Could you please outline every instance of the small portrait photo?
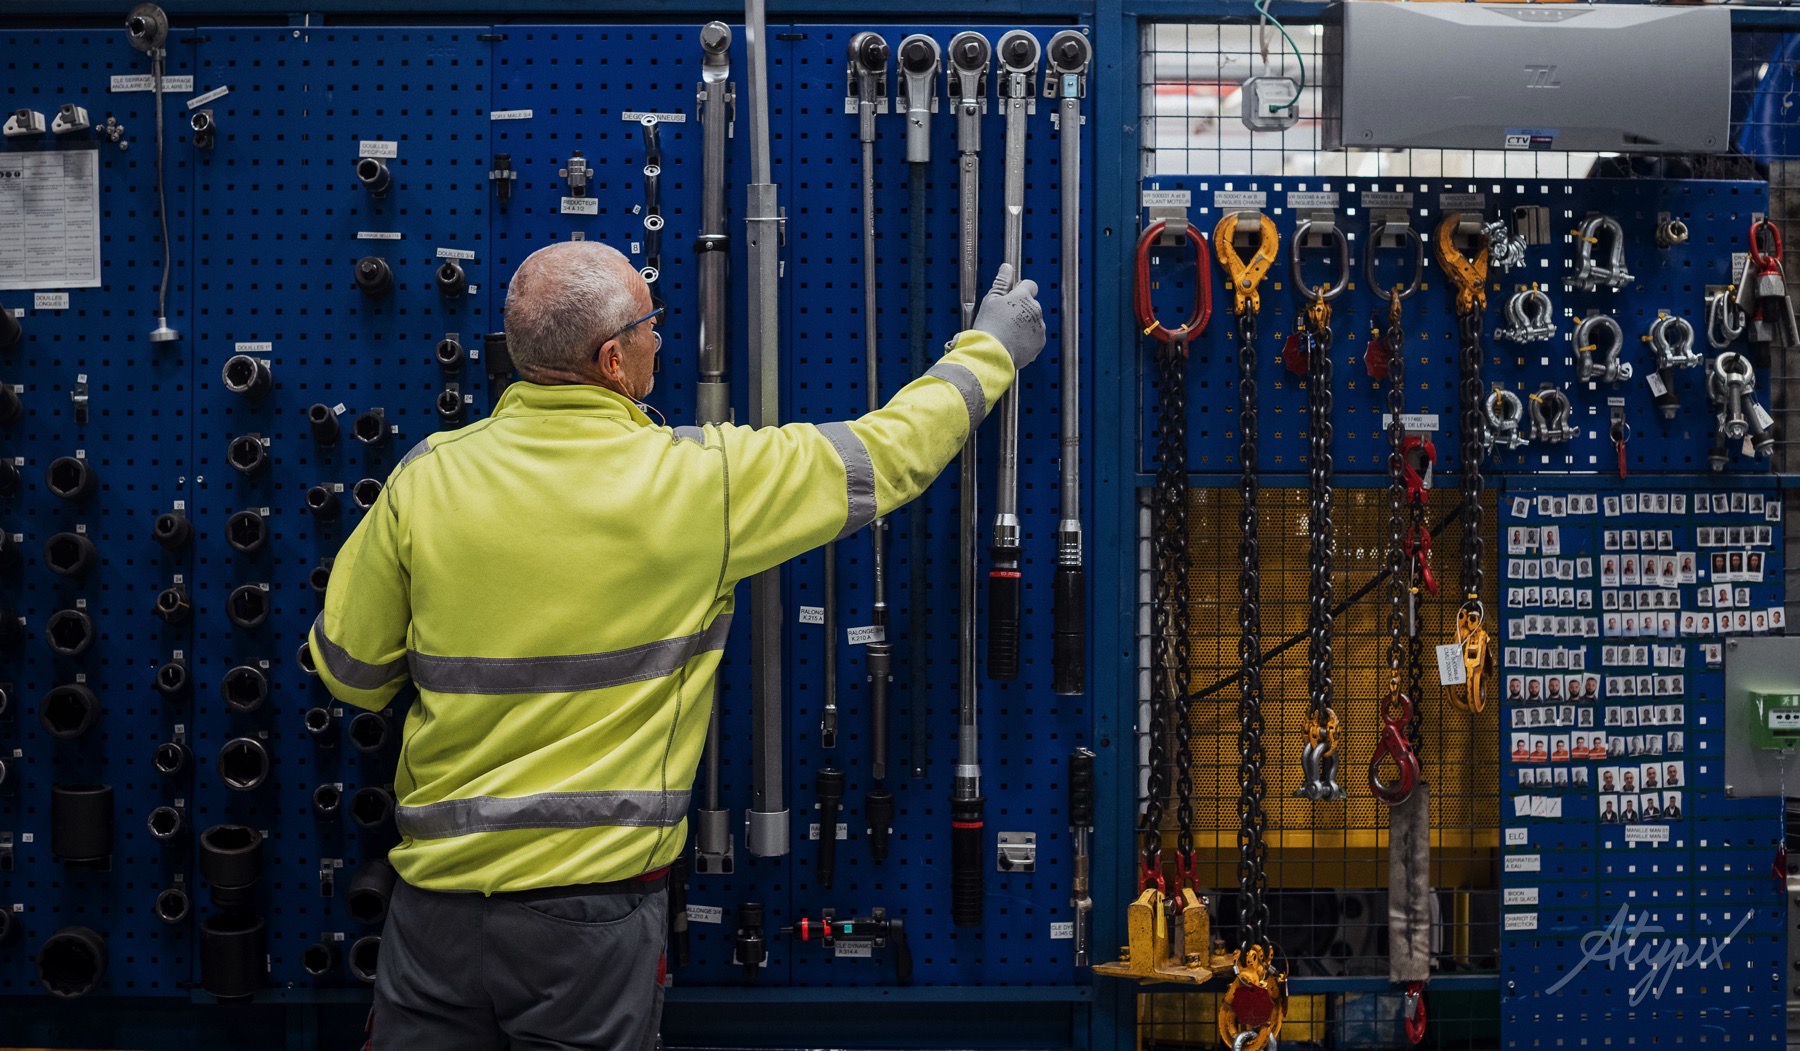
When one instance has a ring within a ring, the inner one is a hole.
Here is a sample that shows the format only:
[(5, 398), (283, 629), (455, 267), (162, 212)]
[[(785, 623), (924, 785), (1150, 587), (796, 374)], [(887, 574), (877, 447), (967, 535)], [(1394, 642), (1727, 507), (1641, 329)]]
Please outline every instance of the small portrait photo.
[(1564, 705), (1558, 709), (1558, 725), (1563, 726), (1570, 726), (1574, 725), (1576, 709), (1570, 705)]
[(1657, 550), (1656, 530), (1645, 529), (1640, 531), (1638, 535), (1640, 549), (1647, 552)]
[(1586, 694), (1589, 700), (1600, 700), (1600, 695), (1599, 691), (1600, 681), (1599, 676), (1595, 674), (1587, 674), (1585, 677), (1586, 689)]
[(1760, 545), (1767, 546), (1772, 544), (1772, 527), (1768, 526), (1757, 526), (1753, 528), (1754, 543)]
[(1659, 514), (1667, 514), (1669, 506), (1669, 498), (1667, 493), (1660, 493), (1656, 494), (1649, 494), (1647, 498), (1650, 502), (1649, 512)]
[(1680, 788), (1685, 787), (1685, 764), (1681, 762), (1668, 762), (1663, 765), (1663, 788)]
[(1577, 726), (1583, 728), (1591, 728), (1594, 724), (1594, 709), (1589, 707), (1584, 707), (1577, 711)]
[(1684, 635), (1692, 635), (1697, 632), (1698, 624), (1698, 615), (1692, 611), (1685, 611), (1680, 616), (1680, 632)]
[(1570, 784), (1575, 787), (1586, 788), (1590, 786), (1590, 768), (1585, 766), (1575, 766), (1570, 771)]
[(1621, 494), (1621, 509), (1623, 514), (1638, 514), (1640, 503), (1639, 494), (1633, 493)]
[(1673, 530), (1663, 529), (1657, 531), (1657, 549), (1663, 551), (1673, 551), (1675, 546)]
[(1731, 513), (1747, 513), (1748, 507), (1748, 494), (1743, 492), (1730, 493), (1729, 509)]
[(1666, 709), (1669, 714), (1665, 724), (1669, 725), (1682, 725), (1685, 721), (1685, 706), (1679, 704), (1670, 706)]
[[(1601, 823), (1615, 824), (1621, 821), (1618, 803), (1620, 798), (1615, 794), (1602, 794), (1600, 798), (1600, 812), (1599, 819)], [(1606, 791), (1603, 787), (1602, 792)]]
[(1684, 752), (1685, 736), (1684, 731), (1672, 731), (1665, 734), (1666, 744), (1666, 751), (1671, 754), (1680, 754)]
[(1673, 514), (1678, 515), (1687, 515), (1687, 498), (1686, 494), (1678, 493), (1671, 496), (1671, 509)]
[(1667, 792), (1663, 794), (1664, 801), (1662, 811), (1663, 819), (1669, 821), (1682, 820), (1681, 799), (1681, 792)]
[(1555, 768), (1552, 772), (1552, 785), (1556, 787), (1568, 787), (1569, 783), (1569, 768), (1565, 766)]
[(1635, 767), (1625, 767), (1620, 772), (1622, 792), (1636, 793), (1637, 789), (1637, 772)]
[[(1530, 752), (1529, 735), (1521, 733), (1511, 734), (1511, 758), (1514, 763), (1525, 763), (1530, 761)], [(1521, 770), (1521, 779), (1526, 771)]]
[(1565, 696), (1570, 701), (1579, 702), (1587, 699), (1583, 691), (1584, 685), (1584, 678), (1579, 675), (1570, 675), (1565, 680)]
[(1609, 735), (1607, 741), (1607, 757), (1611, 759), (1625, 757), (1627, 750), (1627, 742), (1625, 738), (1619, 735)]
[[(1714, 642), (1701, 644), (1701, 650), (1703, 661), (1707, 667), (1717, 667), (1722, 665), (1723, 644)], [(1712, 634), (1710, 628), (1704, 617), (1701, 634)], [(1775, 503), (1770, 506), (1780, 506)]]
[(1763, 513), (1766, 500), (1764, 494), (1756, 493), (1751, 493), (1747, 495), (1747, 512), (1754, 515), (1759, 515)]
[(1609, 517), (1617, 516), (1622, 513), (1622, 502), (1619, 496), (1607, 496), (1602, 499), (1603, 513)]
[(1715, 584), (1711, 589), (1714, 609), (1730, 609), (1733, 604), (1734, 592), (1730, 584)]
[(1758, 610), (1751, 613), (1752, 632), (1759, 634), (1765, 633), (1769, 631), (1768, 611)]
[(1637, 796), (1632, 794), (1622, 796), (1622, 807), (1619, 817), (1620, 823), (1636, 823), (1639, 819), (1636, 803)]
[(1714, 551), (1711, 556), (1711, 576), (1714, 581), (1728, 580), (1727, 557), (1725, 552)]
[(1749, 614), (1741, 610), (1736, 613), (1733, 626), (1735, 633), (1747, 633), (1750, 631)]
[(1615, 613), (1609, 613), (1604, 615), (1604, 633), (1609, 637), (1616, 637), (1620, 635), (1621, 621), (1619, 614)]
[(1620, 549), (1627, 552), (1637, 551), (1639, 547), (1639, 533), (1635, 530), (1623, 530), (1620, 535)]
[(1713, 546), (1712, 539), (1712, 527), (1701, 526), (1696, 528), (1696, 539), (1698, 546), (1703, 547)]
[(1741, 551), (1733, 551), (1728, 553), (1728, 562), (1729, 572), (1734, 580), (1741, 579), (1741, 575), (1745, 569), (1745, 553)]
[(1660, 735), (1648, 735), (1646, 739), (1646, 754), (1653, 756), (1659, 756), (1663, 754), (1663, 737)]
[(1574, 560), (1573, 567), (1573, 578), (1586, 579), (1593, 576), (1593, 560), (1591, 556), (1584, 556)]
[[(1697, 606), (1709, 610), (1712, 606), (1713, 590), (1709, 587), (1701, 586), (1695, 593)], [(1711, 630), (1707, 623), (1703, 621), (1700, 628), (1702, 634), (1707, 633)]]
[(1533, 704), (1541, 702), (1543, 698), (1542, 689), (1542, 678), (1538, 676), (1530, 676), (1525, 678), (1526, 688), (1526, 701)]
[(1620, 602), (1620, 592), (1611, 589), (1601, 591), (1601, 607), (1603, 611), (1610, 610), (1618, 610)]
[(1573, 735), (1569, 753), (1571, 759), (1578, 760), (1585, 760), (1591, 758), (1589, 752), (1588, 735), (1580, 733)]
[(1658, 583), (1665, 588), (1674, 588), (1679, 584), (1676, 572), (1676, 561), (1673, 555), (1659, 558), (1659, 574)]
[(1626, 555), (1621, 557), (1620, 574), (1620, 582), (1624, 587), (1637, 586), (1639, 582), (1639, 570), (1640, 560), (1638, 555)]
[(1726, 546), (1733, 547), (1741, 547), (1747, 545), (1750, 541), (1750, 537), (1746, 535), (1745, 527), (1732, 526), (1726, 528)]
[(1659, 821), (1662, 817), (1659, 793), (1643, 793), (1640, 798), (1640, 819), (1646, 821)]
[(1620, 530), (1603, 530), (1603, 551), (1615, 551), (1620, 549), (1621, 538)]
[(1622, 709), (1616, 706), (1609, 706), (1605, 708), (1603, 715), (1603, 722), (1606, 727), (1622, 726)]
[(1777, 631), (1783, 630), (1785, 626), (1785, 610), (1782, 606), (1771, 607), (1767, 612), (1770, 629)]
[(1609, 793), (1618, 791), (1619, 777), (1619, 767), (1600, 767), (1599, 772), (1599, 791), (1603, 793)]
[(1513, 555), (1521, 555), (1527, 553), (1527, 548), (1525, 540), (1525, 529), (1518, 527), (1513, 527), (1509, 532), (1507, 553)]
[(1513, 518), (1527, 518), (1530, 512), (1531, 502), (1528, 497), (1513, 497), (1511, 504), (1511, 512)]
[(1569, 511), (1569, 499), (1561, 496), (1552, 496), (1550, 500), (1550, 513), (1552, 517), (1565, 517)]
[(1528, 726), (1533, 727), (1543, 726), (1544, 710), (1546, 709), (1534, 707), (1525, 710), (1528, 712)]
[(1733, 588), (1733, 606), (1740, 608), (1747, 608), (1750, 604), (1750, 592), (1747, 587)]
[(1543, 763), (1548, 761), (1550, 736), (1542, 734), (1532, 734), (1531, 739), (1531, 761), (1535, 763)]
[(1624, 707), (1621, 712), (1622, 718), (1621, 725), (1625, 727), (1636, 727), (1638, 724), (1638, 709), (1634, 707)]
[(1759, 551), (1752, 551), (1747, 554), (1745, 561), (1745, 570), (1750, 580), (1760, 582), (1763, 578), (1763, 571), (1764, 553)]
[(1506, 698), (1509, 703), (1521, 703), (1524, 699), (1524, 677), (1517, 675), (1508, 675), (1506, 681)]
[(1510, 726), (1515, 729), (1524, 728), (1526, 725), (1526, 715), (1527, 709), (1521, 708), (1512, 708), (1510, 714)]
[(1547, 676), (1546, 685), (1546, 699), (1550, 701), (1559, 701), (1563, 699), (1562, 676)]
[(1657, 789), (1661, 787), (1660, 782), (1661, 775), (1657, 763), (1644, 764), (1640, 769), (1640, 782), (1645, 790)]

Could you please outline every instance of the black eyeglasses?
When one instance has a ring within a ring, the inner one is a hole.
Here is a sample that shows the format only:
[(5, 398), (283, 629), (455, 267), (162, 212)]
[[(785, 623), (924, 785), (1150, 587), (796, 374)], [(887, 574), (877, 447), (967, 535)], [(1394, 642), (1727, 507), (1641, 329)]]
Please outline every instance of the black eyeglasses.
[[(665, 314), (666, 308), (659, 306), (647, 314), (625, 325), (601, 341), (600, 346), (615, 339), (641, 324), (658, 320)], [(656, 349), (660, 350), (662, 342), (661, 332), (652, 329), (656, 344)]]

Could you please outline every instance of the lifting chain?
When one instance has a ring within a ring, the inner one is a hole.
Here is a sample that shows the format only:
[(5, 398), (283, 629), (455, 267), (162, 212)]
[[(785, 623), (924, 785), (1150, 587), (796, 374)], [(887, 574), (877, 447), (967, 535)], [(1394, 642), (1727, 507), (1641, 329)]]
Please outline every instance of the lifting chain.
[(1285, 978), (1273, 966), (1274, 950), (1268, 938), (1269, 911), (1266, 899), (1266, 832), (1261, 657), (1257, 379), (1257, 314), (1260, 304), (1259, 287), (1279, 247), (1273, 220), (1260, 216), (1261, 234), (1256, 251), (1247, 264), (1237, 253), (1234, 241), (1240, 214), (1231, 212), (1217, 225), (1213, 247), (1233, 294), (1238, 352), (1240, 500), (1240, 697), (1238, 709), (1240, 766), (1239, 831), (1239, 940), (1235, 974), (1218, 1008), (1219, 1038), (1235, 1051), (1263, 1051), (1279, 1033), (1286, 1006)]
[(1461, 415), (1460, 483), (1463, 525), (1461, 580), (1463, 604), (1458, 614), (1457, 641), (1462, 647), (1467, 682), (1446, 687), (1446, 695), (1463, 710), (1479, 713), (1485, 708), (1485, 685), (1497, 662), (1483, 623), (1483, 609), (1482, 464), (1488, 446), (1484, 424), (1481, 339), (1486, 299), (1488, 248), (1484, 240), (1474, 256), (1464, 256), (1454, 243), (1463, 216), (1456, 212), (1445, 217), (1437, 229), (1435, 241), (1439, 264), (1456, 291), (1460, 352), (1459, 388)]
[[(1403, 532), (1407, 489), (1407, 448), (1404, 416), (1406, 407), (1402, 288), (1397, 285), (1388, 301), (1387, 329), (1384, 339), (1390, 350), (1387, 404), (1389, 419), (1388, 556), (1389, 568), (1387, 621), (1389, 684), (1382, 710), (1383, 727), (1369, 763), (1369, 779), (1373, 795), (1392, 806), (1408, 798), (1419, 777), (1419, 765), (1415, 749), (1418, 727), (1417, 697), (1403, 692), (1402, 673), (1403, 649), (1402, 636), (1408, 602), (1416, 599), (1409, 594)], [(1393, 785), (1382, 780), (1380, 767), (1390, 758), (1399, 771)]]

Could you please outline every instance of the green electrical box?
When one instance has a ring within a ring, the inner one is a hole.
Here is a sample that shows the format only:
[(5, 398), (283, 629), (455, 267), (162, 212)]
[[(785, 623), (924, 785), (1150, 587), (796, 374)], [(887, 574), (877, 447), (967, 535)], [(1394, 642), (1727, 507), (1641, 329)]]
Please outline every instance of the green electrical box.
[(1755, 747), (1772, 750), (1790, 749), (1800, 745), (1800, 692), (1751, 691), (1748, 696), (1756, 714), (1755, 720), (1749, 729), (1752, 743)]

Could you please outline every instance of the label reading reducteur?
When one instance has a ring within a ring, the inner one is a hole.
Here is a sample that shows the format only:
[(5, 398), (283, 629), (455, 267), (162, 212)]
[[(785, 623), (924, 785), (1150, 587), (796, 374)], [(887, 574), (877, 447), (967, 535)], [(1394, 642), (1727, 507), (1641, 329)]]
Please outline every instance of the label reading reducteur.
[(599, 209), (599, 202), (597, 198), (582, 198), (562, 197), (560, 210), (562, 214), (583, 215), (598, 215)]

